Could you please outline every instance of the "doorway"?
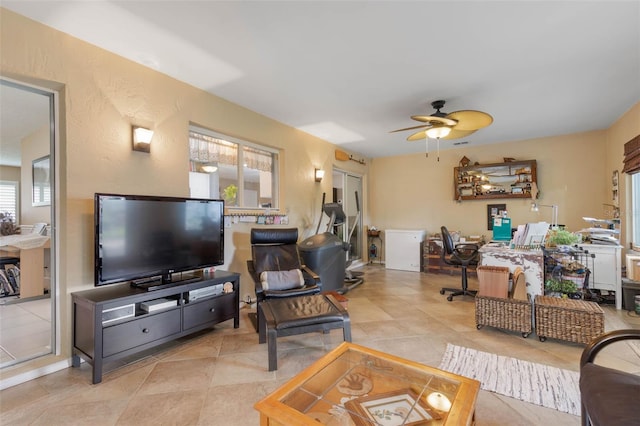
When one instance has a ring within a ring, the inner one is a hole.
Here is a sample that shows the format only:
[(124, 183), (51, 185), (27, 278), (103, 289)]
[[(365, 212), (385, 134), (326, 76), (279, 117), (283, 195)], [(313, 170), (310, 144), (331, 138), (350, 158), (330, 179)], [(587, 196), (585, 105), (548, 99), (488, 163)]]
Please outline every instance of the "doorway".
[(56, 348), (55, 331), (56, 284), (55, 264), (55, 194), (56, 170), (55, 165), (56, 93), (49, 90), (32, 86), (0, 77), (0, 185), (0, 212), (3, 216), (0, 240), (0, 369), (32, 359), (54, 353)]
[(357, 264), (362, 262), (362, 203), (362, 177), (358, 175), (338, 169), (334, 169), (332, 178), (333, 182), (333, 201), (341, 204), (346, 216), (346, 220), (341, 237), (346, 242), (350, 243), (350, 249), (347, 255), (347, 263), (352, 265)]

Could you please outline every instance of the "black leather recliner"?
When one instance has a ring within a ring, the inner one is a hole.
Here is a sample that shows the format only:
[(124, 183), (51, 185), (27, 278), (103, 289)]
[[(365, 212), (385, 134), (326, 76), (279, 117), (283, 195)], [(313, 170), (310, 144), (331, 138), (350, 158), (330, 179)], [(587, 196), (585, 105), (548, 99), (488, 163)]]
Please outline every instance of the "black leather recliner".
[[(258, 323), (260, 319), (259, 311), (261, 302), (268, 299), (293, 297), (320, 293), (321, 289), (320, 278), (316, 273), (302, 263), (297, 245), (298, 235), (298, 228), (253, 228), (250, 235), (252, 259), (247, 261), (248, 270), (254, 281), (257, 303)], [(303, 281), (298, 280), (286, 281), (293, 276), (301, 276)], [(299, 270), (301, 274), (291, 273)], [(263, 272), (271, 277), (264, 277)]]
[(445, 226), (441, 226), (441, 230), (443, 247), (442, 246), (441, 257), (442, 261), (447, 264), (460, 267), (462, 276), (461, 288), (442, 288), (439, 293), (444, 295), (446, 291), (452, 292), (447, 297), (447, 301), (452, 301), (454, 296), (463, 295), (469, 295), (474, 296), (477, 292), (472, 290), (468, 290), (468, 285), (467, 270), (468, 266), (474, 266), (478, 264), (479, 260), (479, 247), (477, 244), (465, 243), (454, 245), (452, 237)]
[(599, 352), (610, 344), (627, 340), (640, 340), (640, 329), (623, 329), (609, 332), (602, 335), (590, 343), (583, 351), (580, 363), (580, 378), (581, 410), (582, 426), (601, 426), (605, 425), (628, 426), (640, 424), (640, 375), (614, 369), (599, 365), (594, 362)]

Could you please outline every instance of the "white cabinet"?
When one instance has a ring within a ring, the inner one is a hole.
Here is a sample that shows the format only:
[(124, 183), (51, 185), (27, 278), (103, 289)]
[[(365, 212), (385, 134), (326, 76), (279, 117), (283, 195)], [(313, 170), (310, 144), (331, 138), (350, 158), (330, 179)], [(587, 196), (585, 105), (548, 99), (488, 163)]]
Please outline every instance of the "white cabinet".
[(611, 291), (615, 291), (616, 309), (622, 309), (621, 268), (622, 264), (621, 255), (622, 246), (612, 245), (580, 244), (579, 247), (595, 255), (593, 262), (593, 267), (586, 265), (592, 269), (588, 288)]
[(409, 271), (420, 271), (421, 257), (422, 256), (420, 244), (425, 239), (426, 231), (422, 230), (385, 230), (385, 258), (386, 256), (385, 267), (388, 269), (395, 269)]

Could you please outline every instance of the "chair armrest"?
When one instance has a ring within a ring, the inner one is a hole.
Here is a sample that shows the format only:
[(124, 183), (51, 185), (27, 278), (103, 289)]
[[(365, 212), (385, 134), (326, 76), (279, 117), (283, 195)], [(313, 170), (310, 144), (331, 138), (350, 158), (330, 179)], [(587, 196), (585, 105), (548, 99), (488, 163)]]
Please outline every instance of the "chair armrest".
[(320, 276), (308, 267), (305, 265), (301, 265), (301, 270), (303, 271), (303, 275), (305, 273), (310, 277), (313, 279), (314, 283), (318, 283), (316, 282), (320, 281)]
[(616, 330), (603, 334), (589, 344), (583, 351), (580, 362), (581, 367), (588, 363), (592, 363), (600, 351), (610, 344), (620, 341), (633, 339), (640, 340), (640, 329), (622, 329), (620, 330)]

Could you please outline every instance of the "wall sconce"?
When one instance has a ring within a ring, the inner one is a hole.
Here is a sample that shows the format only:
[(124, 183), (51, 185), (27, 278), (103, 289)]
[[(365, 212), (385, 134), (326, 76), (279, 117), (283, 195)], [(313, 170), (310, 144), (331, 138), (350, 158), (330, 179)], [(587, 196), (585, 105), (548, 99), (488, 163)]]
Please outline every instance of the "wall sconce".
[(315, 168), (315, 172), (314, 174), (316, 183), (317, 182), (321, 182), (324, 176), (324, 170)]
[(133, 150), (143, 152), (149, 153), (151, 140), (153, 136), (154, 131), (141, 127), (133, 126)]

